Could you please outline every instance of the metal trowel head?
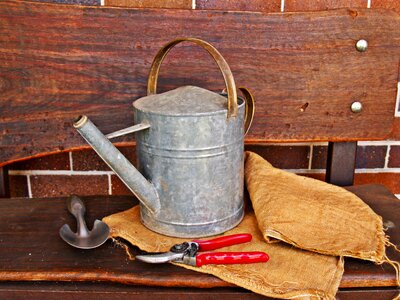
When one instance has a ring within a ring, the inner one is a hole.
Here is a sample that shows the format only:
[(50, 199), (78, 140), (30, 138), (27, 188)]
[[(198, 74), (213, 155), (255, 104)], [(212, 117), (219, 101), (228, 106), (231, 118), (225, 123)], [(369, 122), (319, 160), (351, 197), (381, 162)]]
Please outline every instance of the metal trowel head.
[(76, 196), (72, 196), (67, 202), (68, 209), (72, 215), (74, 215), (77, 220), (77, 233), (73, 232), (68, 224), (64, 224), (60, 229), (59, 233), (61, 238), (66, 242), (72, 246), (77, 248), (84, 249), (90, 249), (98, 247), (104, 243), (108, 240), (110, 230), (107, 224), (99, 220), (95, 220), (94, 225), (91, 231), (89, 231), (84, 220), (85, 208), (84, 204), (81, 199)]

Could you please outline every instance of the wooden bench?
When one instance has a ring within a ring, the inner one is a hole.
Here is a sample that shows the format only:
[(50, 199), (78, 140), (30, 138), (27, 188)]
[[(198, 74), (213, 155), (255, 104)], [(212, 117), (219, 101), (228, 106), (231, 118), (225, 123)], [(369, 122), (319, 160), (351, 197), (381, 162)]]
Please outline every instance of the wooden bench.
[[(162, 45), (179, 36), (193, 36), (209, 41), (222, 53), (232, 68), (237, 84), (253, 91), (256, 103), (256, 112), (253, 126), (246, 139), (249, 149), (260, 149), (267, 142), (299, 142), (328, 141), (329, 145), (326, 177), (328, 182), (344, 186), (352, 185), (354, 172), (357, 141), (384, 139), (392, 129), (400, 48), (399, 16), (386, 10), (339, 10), (322, 12), (273, 14), (212, 12), (181, 10), (145, 10), (56, 5), (6, 0), (0, 4), (0, 25), (2, 36), (0, 43), (0, 168), (0, 193), (7, 197), (7, 167), (14, 162), (58, 152), (82, 149), (87, 147), (72, 126), (72, 120), (79, 114), (88, 114), (103, 132), (111, 132), (133, 124), (131, 101), (145, 95), (147, 75), (152, 58)], [(58, 236), (58, 230), (65, 223), (73, 224), (74, 220), (67, 212), (64, 199), (15, 199), (5, 198), (0, 200), (0, 298), (16, 297), (37, 298), (61, 295), (65, 298), (84, 297), (89, 298), (108, 297), (148, 299), (161, 298), (169, 299), (184, 298), (225, 297), (231, 299), (260, 299), (264, 297), (233, 286), (212, 276), (193, 272), (170, 265), (154, 266), (128, 260), (124, 250), (110, 242), (97, 249), (88, 251), (78, 250), (66, 245)], [(219, 73), (205, 52), (190, 45), (175, 48), (163, 67), (159, 85), (164, 91), (181, 85), (192, 84), (218, 91), (224, 85)], [(397, 294), (394, 270), (389, 266), (381, 266), (346, 258), (345, 271), (338, 295), (341, 299), (390, 299)], [(392, 243), (400, 244), (399, 216), (400, 202), (383, 185), (349, 186), (385, 220)], [(131, 207), (138, 202), (133, 197), (103, 196), (87, 198), (88, 222)], [(125, 136), (116, 141), (119, 146), (135, 144), (132, 136)], [(358, 51), (355, 45), (360, 38), (369, 42), (366, 52)], [(353, 112), (350, 107), (356, 102), (362, 103), (362, 112)], [(400, 261), (400, 256), (389, 250), (389, 257)]]

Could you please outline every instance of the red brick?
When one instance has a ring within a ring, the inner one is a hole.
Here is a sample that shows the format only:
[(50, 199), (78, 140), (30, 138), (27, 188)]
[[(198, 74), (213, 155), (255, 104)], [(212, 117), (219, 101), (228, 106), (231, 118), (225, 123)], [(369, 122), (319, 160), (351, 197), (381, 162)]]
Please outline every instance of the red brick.
[(368, 1), (366, 0), (285, 0), (285, 11), (293, 12), (302, 11), (316, 11), (333, 9), (354, 7), (355, 8), (359, 7), (366, 8)]
[(383, 168), (385, 165), (385, 159), (387, 151), (387, 146), (357, 146), (356, 168)]
[(112, 175), (111, 179), (112, 191), (112, 195), (134, 195), (116, 175)]
[(131, 7), (140, 8), (169, 8), (192, 9), (192, 0), (105, 0), (105, 5), (108, 6)]
[(327, 146), (313, 146), (313, 152), (311, 166), (312, 169), (326, 169), (327, 161)]
[(361, 184), (365, 184), (374, 183), (382, 184), (388, 188), (391, 192), (395, 194), (399, 194), (400, 192), (400, 173), (356, 173), (355, 176), (355, 185)]
[[(73, 169), (75, 171), (88, 171), (93, 170), (106, 171), (110, 171), (110, 168), (104, 162), (97, 154), (94, 150), (85, 150), (72, 153)], [(135, 147), (120, 147), (119, 149), (124, 156), (128, 158), (135, 166), (136, 162), (136, 158)]]
[(70, 176), (66, 175), (41, 175), (39, 176), (30, 176), (32, 195), (34, 197), (48, 197), (69, 196), (73, 194), (82, 195), (108, 195), (109, 186), (108, 181), (108, 175), (74, 175)]
[(246, 0), (227, 0), (223, 1), (217, 0), (196, 0), (196, 9), (211, 10), (237, 11), (246, 11), (269, 12), (280, 12), (281, 2), (280, 0), (267, 1), (263, 0), (254, 0), (250, 1)]
[(400, 146), (391, 146), (389, 154), (389, 158), (388, 167), (395, 168), (400, 167)]
[(10, 175), (9, 178), (10, 192), (10, 196), (13, 197), (29, 197), (27, 181), (27, 176), (15, 175)]
[(275, 167), (283, 169), (308, 169), (309, 162), (310, 146), (291, 146), (269, 145), (245, 145), (245, 150), (254, 152), (258, 154), (271, 163)]
[(372, 0), (371, 3), (371, 8), (382, 8), (391, 9), (395, 11), (399, 14), (400, 14), (400, 1), (398, 0)]
[(18, 162), (10, 165), (9, 169), (12, 170), (70, 170), (70, 166), (69, 155), (68, 153), (60, 153), (58, 154), (50, 155), (38, 158), (35, 158), (24, 161)]
[(105, 171), (109, 171), (110, 169), (102, 159), (98, 156), (94, 150), (81, 150), (83, 151), (76, 152), (72, 152), (72, 167), (74, 171), (88, 171), (92, 170)]

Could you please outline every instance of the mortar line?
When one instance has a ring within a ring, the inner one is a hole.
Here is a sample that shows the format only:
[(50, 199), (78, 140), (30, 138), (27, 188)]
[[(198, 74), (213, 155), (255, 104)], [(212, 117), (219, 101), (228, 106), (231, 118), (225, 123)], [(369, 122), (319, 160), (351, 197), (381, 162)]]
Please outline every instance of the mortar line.
[(196, 0), (192, 0), (192, 9), (196, 9)]
[(33, 198), (32, 194), (32, 190), (31, 185), (30, 175), (27, 175), (27, 180), (28, 196), (29, 198)]
[(80, 171), (60, 170), (10, 170), (9, 173), (11, 175), (25, 175), (29, 176), (36, 175), (69, 175), (67, 176), (76, 175), (106, 175), (113, 174), (113, 172), (111, 171), (99, 171), (95, 170), (89, 171)]
[[(255, 145), (276, 146), (307, 146), (311, 145), (316, 146), (327, 146), (329, 142), (284, 142), (280, 143), (276, 142), (272, 142), (270, 143), (267, 142), (263, 143), (254, 143)], [(383, 140), (381, 141), (359, 141), (356, 143), (360, 146), (383, 146), (392, 145), (390, 146), (396, 145), (400, 145), (400, 141), (395, 141)], [(252, 145), (252, 143), (246, 143), (246, 145)]]
[(73, 161), (72, 152), (69, 152), (69, 158), (70, 166), (70, 170), (73, 171)]
[(105, 6), (105, 0), (100, 0), (100, 6)]
[(385, 157), (385, 161), (384, 168), (386, 169), (388, 168), (389, 158), (390, 160), (390, 155), (391, 145), (389, 145), (388, 144), (386, 153)]
[(357, 144), (360, 146), (381, 146), (396, 145), (400, 145), (400, 141), (388, 141), (384, 140), (382, 141), (359, 141)]
[(313, 149), (314, 145), (312, 143), (310, 146), (309, 156), (309, 160), (308, 169), (311, 170), (312, 168), (312, 163), (313, 153)]
[[(390, 168), (386, 169), (382, 168), (372, 168), (370, 169), (356, 169), (355, 172), (356, 173), (376, 174), (379, 173), (400, 173), (400, 168)], [(281, 169), (288, 172), (301, 174), (324, 173), (326, 172), (326, 169)]]
[(280, 6), (281, 12), (284, 12), (285, 4), (285, 0), (281, 0), (281, 8)]
[(355, 173), (400, 173), (400, 168), (386, 168), (388, 169), (380, 168), (372, 168), (370, 169), (357, 169), (356, 168)]
[[(280, 143), (276, 142), (272, 142), (270, 143), (266, 142), (264, 143), (253, 143), (256, 145), (275, 146), (307, 146), (311, 145), (318, 146), (327, 146), (328, 144), (328, 142), (284, 142)], [(252, 145), (252, 143), (246, 143), (246, 145)]]
[(112, 195), (112, 187), (111, 174), (106, 175), (108, 176), (108, 188), (109, 186), (108, 190), (108, 194), (111, 195)]
[(371, 1), (373, 0), (368, 0), (367, 3), (367, 8), (371, 8)]
[(395, 117), (400, 117), (400, 110), (399, 112), (400, 106), (400, 81), (398, 82), (397, 83), (397, 93), (396, 98), (395, 113)]

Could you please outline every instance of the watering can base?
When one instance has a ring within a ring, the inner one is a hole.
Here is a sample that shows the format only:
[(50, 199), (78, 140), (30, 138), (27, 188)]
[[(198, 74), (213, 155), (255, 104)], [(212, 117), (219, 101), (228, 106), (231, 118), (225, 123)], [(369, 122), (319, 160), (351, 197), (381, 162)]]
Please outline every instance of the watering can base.
[(144, 226), (153, 231), (167, 236), (185, 238), (197, 238), (217, 235), (225, 232), (237, 226), (242, 220), (244, 216), (244, 210), (243, 206), (239, 209), (233, 214), (228, 217), (221, 220), (217, 220), (213, 222), (209, 222), (205, 224), (185, 224), (169, 223), (164, 221), (156, 220), (152, 214), (150, 213), (141, 205), (140, 216), (141, 214), (141, 221)]

